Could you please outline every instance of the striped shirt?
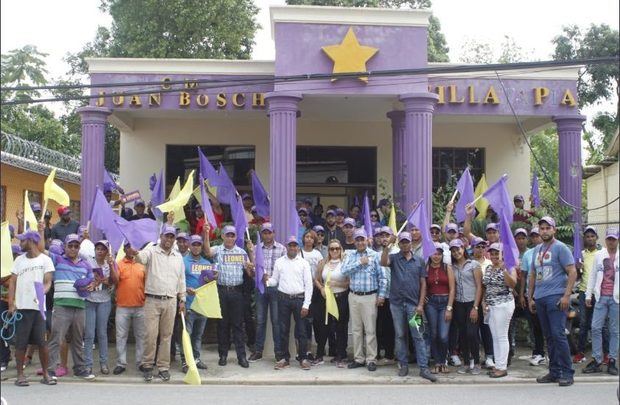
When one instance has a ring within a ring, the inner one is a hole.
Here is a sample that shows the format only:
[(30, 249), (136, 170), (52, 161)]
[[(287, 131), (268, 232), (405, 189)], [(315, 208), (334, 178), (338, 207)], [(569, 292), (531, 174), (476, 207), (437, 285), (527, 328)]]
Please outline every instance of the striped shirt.
[[(350, 277), (350, 290), (354, 292), (368, 292), (378, 290), (378, 297), (386, 298), (387, 288), (387, 279), (384, 271), (380, 265), (380, 255), (368, 247), (365, 252), (352, 251), (346, 255), (344, 263), (342, 267), (342, 274)], [(359, 260), (364, 256), (368, 256), (369, 262), (367, 265), (362, 265)]]
[(94, 278), (91, 267), (88, 262), (80, 258), (75, 262), (63, 255), (58, 255), (49, 253), (55, 268), (54, 277), (54, 305), (58, 306), (82, 308), (86, 307), (85, 299), (79, 296), (74, 286), (75, 280), (86, 278)]
[(270, 247), (261, 244), (263, 252), (264, 258), (264, 273), (270, 276), (273, 274), (274, 265), (276, 260), (286, 254), (286, 248), (281, 244), (275, 241)]
[(243, 249), (235, 245), (230, 249), (225, 248), (223, 244), (211, 248), (213, 255), (213, 260), (218, 264), (219, 274), (217, 281), (217, 285), (228, 286), (238, 286), (243, 284), (244, 265), (248, 260), (248, 255)]

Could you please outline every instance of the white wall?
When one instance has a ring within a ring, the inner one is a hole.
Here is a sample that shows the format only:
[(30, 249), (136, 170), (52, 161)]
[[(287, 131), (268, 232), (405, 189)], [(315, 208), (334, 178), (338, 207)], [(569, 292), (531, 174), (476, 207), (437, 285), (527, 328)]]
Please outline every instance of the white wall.
[[(600, 172), (586, 179), (587, 195), (587, 207), (589, 209), (605, 205), (610, 201), (618, 197), (620, 192), (619, 187), (620, 180), (618, 163), (614, 163), (608, 167), (603, 168)], [(615, 203), (611, 204), (604, 208), (592, 211), (588, 211), (587, 219), (588, 223), (607, 223), (612, 222), (617, 224), (620, 220), (620, 201), (616, 201)]]

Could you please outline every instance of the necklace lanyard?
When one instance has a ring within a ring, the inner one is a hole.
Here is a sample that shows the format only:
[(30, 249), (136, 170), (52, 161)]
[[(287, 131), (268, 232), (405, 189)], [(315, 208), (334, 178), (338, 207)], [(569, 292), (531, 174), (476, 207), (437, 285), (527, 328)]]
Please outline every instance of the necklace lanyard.
[(549, 251), (555, 242), (555, 238), (547, 247), (544, 252), (540, 253), (542, 249), (542, 245), (541, 248), (539, 250), (539, 258), (538, 256), (540, 266), (542, 267), (543, 265), (543, 261)]

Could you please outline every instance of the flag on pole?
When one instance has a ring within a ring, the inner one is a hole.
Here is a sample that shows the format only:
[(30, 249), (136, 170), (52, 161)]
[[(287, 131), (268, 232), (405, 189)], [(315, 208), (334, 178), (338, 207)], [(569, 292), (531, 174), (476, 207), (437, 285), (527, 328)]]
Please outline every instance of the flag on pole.
[(579, 223), (574, 223), (573, 228), (573, 255), (575, 262), (581, 261), (583, 259), (582, 254), (582, 249), (583, 245), (581, 228)]
[(264, 270), (264, 255), (261, 240), (260, 232), (257, 232), (257, 242), (255, 248), (255, 282), (257, 290), (259, 290), (260, 294), (264, 294), (265, 286), (263, 282)]
[(202, 173), (199, 176), (200, 186), (199, 184), (200, 192), (200, 197), (201, 205), (202, 209), (205, 214), (207, 220), (210, 225), (211, 229), (217, 228), (217, 222), (208, 196), (204, 179)]
[(419, 229), (422, 237), (422, 248), (424, 260), (427, 260), (435, 251), (434, 243), (430, 234), (430, 229), (426, 215), (426, 212), (424, 199), (421, 199), (418, 205), (416, 206), (407, 219), (407, 222)]
[(456, 205), (455, 210), (455, 215), (458, 222), (462, 222), (466, 220), (466, 215), (465, 206), (475, 200), (474, 193), (473, 181), (468, 166), (462, 174), (457, 184), (456, 188), (460, 194), (459, 199)]
[(532, 202), (531, 202), (534, 207), (537, 208), (540, 206), (539, 184), (539, 182), (536, 171), (535, 173), (534, 171), (532, 182), (532, 187), (531, 192)]
[[(167, 212), (174, 211), (175, 214), (174, 223), (176, 223), (185, 218), (183, 208), (187, 203), (192, 194), (193, 188), (193, 181), (194, 171), (192, 170), (189, 175), (182, 189), (178, 193), (173, 196), (174, 188), (172, 193), (171, 192), (169, 201), (156, 207), (163, 212)], [(178, 218), (176, 214), (182, 214), (182, 218)], [(175, 188), (176, 187), (179, 183), (175, 184)]]
[(507, 210), (504, 210), (498, 214), (500, 218), (499, 230), (500, 236), (500, 240), (502, 244), (503, 256), (504, 264), (510, 273), (519, 263), (519, 251), (513, 236), (510, 225), (512, 217), (509, 220), (507, 216), (508, 214)]
[(36, 216), (35, 216), (30, 203), (28, 195), (28, 190), (24, 190), (24, 207), (23, 211), (24, 223), (24, 231), (29, 230), (34, 230), (34, 231), (38, 230), (38, 222)]
[(208, 318), (221, 319), (222, 317), (220, 304), (216, 281), (214, 280), (196, 289), (194, 299), (191, 305), (190, 309)]
[(113, 211), (104, 195), (98, 187), (97, 188), (92, 204), (89, 221), (96, 228), (103, 232), (113, 250), (116, 251), (120, 248), (125, 238), (119, 228), (115, 220), (128, 222)]
[(220, 161), (218, 176), (214, 179), (209, 179), (210, 185), (217, 188), (217, 197), (220, 202), (231, 205), (233, 204), (236, 198), (237, 192), (232, 181), (228, 175), (226, 171), (221, 162)]
[(124, 248), (125, 242), (125, 240), (123, 240), (123, 241), (120, 248), (117, 251), (115, 259), (116, 263), (120, 263), (126, 256)]
[(182, 345), (186, 364), (188, 365), (188, 370), (184, 379), (184, 383), (191, 385), (201, 385), (201, 380), (200, 375), (194, 358), (191, 340), (186, 328), (185, 317), (183, 312), (181, 312), (182, 328)]
[(370, 237), (373, 235), (373, 231), (372, 222), (370, 216), (370, 205), (369, 201), (368, 192), (366, 191), (364, 195), (363, 208), (363, 214), (364, 228), (368, 236)]
[(245, 211), (240, 197), (236, 195), (231, 203), (231, 213), (233, 220), (237, 233), (236, 245), (243, 249), (244, 246), (244, 239), (246, 231), (248, 227), (247, 219), (245, 215)]
[(11, 243), (11, 239), (9, 227), (9, 221), (1, 222), (0, 233), (0, 278), (3, 278), (11, 274), (12, 269), (13, 265), (13, 257)]
[(154, 216), (159, 219), (163, 218), (163, 213), (156, 207), (165, 202), (165, 189), (163, 169), (162, 168), (158, 177), (153, 174), (155, 177), (155, 181), (153, 185), (151, 197), (151, 201), (152, 209)]
[(255, 171), (252, 171), (251, 174), (253, 199), (256, 207), (257, 213), (261, 216), (265, 218), (270, 216), (270, 204), (269, 197), (266, 191), (257, 175)]
[[(475, 206), (478, 212), (477, 219), (483, 219), (486, 217), (489, 204), (485, 198), (481, 198), (476, 202)], [(485, 193), (488, 188), (486, 180), (485, 174), (482, 174), (481, 178), (475, 188), (474, 197), (477, 198)]]
[(203, 177), (205, 179), (209, 180), (211, 183), (219, 177), (219, 174), (207, 158), (203, 153), (199, 146), (197, 147), (199, 158), (200, 169), (200, 173)]
[(514, 207), (513, 202), (508, 192), (507, 183), (508, 176), (505, 173), (497, 182), (483, 193), (484, 199), (485, 197), (489, 204), (500, 217), (502, 212), (504, 213), (511, 224), (514, 214)]
[(397, 231), (396, 218), (395, 204), (393, 202), (391, 205), (391, 209), (388, 221), (388, 225), (392, 230), (395, 235), (396, 235)]
[[(160, 228), (157, 222), (150, 218), (144, 218), (133, 221), (128, 221), (120, 217), (118, 217), (113, 220), (124, 237), (123, 241), (127, 240), (131, 245), (137, 249), (141, 249), (145, 245), (150, 242), (155, 242), (159, 239)], [(118, 250), (122, 250), (122, 242)]]
[(106, 169), (104, 169), (104, 173), (103, 188), (104, 192), (107, 191), (114, 191), (114, 190), (122, 193), (122, 189), (114, 180), (110, 174)]
[(56, 168), (54, 168), (49, 175), (46, 180), (44, 184), (44, 200), (46, 201), (50, 199), (54, 200), (59, 204), (65, 206), (70, 206), (70, 198), (67, 192), (55, 183), (54, 180), (56, 172)]

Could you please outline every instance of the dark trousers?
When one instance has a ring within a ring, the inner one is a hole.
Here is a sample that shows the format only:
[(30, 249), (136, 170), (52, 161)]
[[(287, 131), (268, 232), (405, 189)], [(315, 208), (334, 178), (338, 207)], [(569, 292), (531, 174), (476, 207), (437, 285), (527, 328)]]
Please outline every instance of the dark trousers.
[(256, 324), (253, 303), (254, 281), (250, 278), (250, 282), (244, 281), (243, 296), (243, 321), (247, 346), (248, 344), (254, 351), (256, 342)]
[(549, 370), (552, 377), (572, 379), (574, 372), (572, 368), (572, 361), (567, 337), (565, 333), (565, 329), (567, 316), (567, 311), (562, 311), (557, 305), (563, 294), (557, 294), (536, 299), (536, 310), (547, 344), (549, 356)]
[[(9, 343), (4, 341), (5, 340), (0, 339), (0, 364), (5, 365), (5, 366), (9, 363), (10, 359), (10, 348)], [(0, 300), (0, 313), (4, 313), (3, 312), (8, 310), (8, 303), (5, 301)]]
[(238, 359), (245, 359), (246, 355), (243, 332), (243, 318), (244, 302), (241, 288), (230, 290), (218, 285), (218, 291), (221, 309), (222, 318), (218, 323), (217, 329), (218, 351), (220, 357), (227, 357), (230, 346), (231, 327), (236, 351)]
[(453, 311), (453, 316), (452, 320), (450, 324), (449, 333), (448, 350), (449, 356), (456, 354), (458, 354), (458, 325), (455, 318), (454, 313), (454, 308)]
[(384, 357), (390, 359), (394, 359), (395, 341), (395, 332), (392, 314), (390, 307), (389, 299), (385, 299), (384, 305), (378, 307), (377, 314), (376, 334), (377, 336), (377, 354), (383, 349), (384, 351)]
[(307, 346), (306, 327), (307, 323), (301, 317), (301, 311), (303, 304), (303, 298), (296, 298), (292, 299), (281, 294), (278, 294), (278, 306), (281, 336), (281, 346), (283, 353), (283, 357), (286, 361), (290, 361), (289, 340), (291, 316), (292, 314), (295, 324), (295, 336), (299, 343), (298, 348), (298, 355), (301, 361), (307, 358)]
[[(534, 344), (534, 348), (531, 355), (539, 355), (544, 357), (545, 353), (544, 348), (544, 339), (542, 329), (537, 314), (529, 311), (529, 306), (523, 311), (528, 322), (530, 329), (530, 334), (533, 335)], [(526, 298), (526, 305), (528, 305)]]
[[(323, 357), (325, 354), (325, 346), (329, 339), (329, 348), (330, 356), (337, 358), (339, 360), (343, 360), (347, 358), (348, 329), (349, 317), (348, 292), (345, 291), (336, 296), (336, 302), (339, 314), (339, 320), (329, 314), (328, 322), (325, 326), (325, 300), (323, 300), (322, 313), (317, 313), (314, 318), (315, 332), (317, 335), (317, 357)], [(317, 333), (317, 325), (320, 331)], [(332, 344), (331, 337), (334, 340)]]
[(459, 331), (459, 340), (458, 338), (460, 352), (463, 357), (464, 365), (468, 366), (471, 359), (473, 359), (475, 364), (480, 364), (479, 351), (479, 321), (473, 324), (470, 320), (469, 315), (473, 307), (473, 301), (462, 303), (457, 301), (454, 305), (454, 315)]

